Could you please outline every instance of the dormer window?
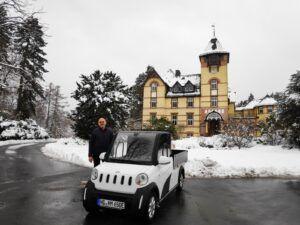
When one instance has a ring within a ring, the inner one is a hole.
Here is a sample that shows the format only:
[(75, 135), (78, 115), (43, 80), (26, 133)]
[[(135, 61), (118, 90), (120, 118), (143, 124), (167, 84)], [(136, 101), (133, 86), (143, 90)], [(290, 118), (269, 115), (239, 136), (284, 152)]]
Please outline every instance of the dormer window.
[(184, 90), (186, 92), (193, 92), (194, 90), (194, 86), (189, 82), (185, 85)]
[(172, 88), (174, 93), (177, 93), (182, 92), (182, 88), (180, 84), (178, 83), (177, 83), (172, 87), (174, 88)]

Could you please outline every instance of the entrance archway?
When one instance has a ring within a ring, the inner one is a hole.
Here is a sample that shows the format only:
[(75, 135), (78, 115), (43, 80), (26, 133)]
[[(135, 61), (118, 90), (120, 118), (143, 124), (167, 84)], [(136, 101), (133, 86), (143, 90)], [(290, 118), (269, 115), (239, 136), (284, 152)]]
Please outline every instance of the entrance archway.
[(219, 134), (221, 129), (221, 123), (223, 120), (222, 116), (218, 113), (218, 112), (214, 111), (210, 113), (206, 116), (205, 122), (206, 121), (208, 125), (208, 136), (211, 136)]

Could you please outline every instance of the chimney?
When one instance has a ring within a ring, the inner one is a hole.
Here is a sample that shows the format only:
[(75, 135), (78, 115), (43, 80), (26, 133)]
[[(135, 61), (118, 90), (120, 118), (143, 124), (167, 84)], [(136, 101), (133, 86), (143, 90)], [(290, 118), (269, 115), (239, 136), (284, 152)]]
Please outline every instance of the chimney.
[(175, 77), (180, 77), (181, 73), (180, 70), (175, 70)]

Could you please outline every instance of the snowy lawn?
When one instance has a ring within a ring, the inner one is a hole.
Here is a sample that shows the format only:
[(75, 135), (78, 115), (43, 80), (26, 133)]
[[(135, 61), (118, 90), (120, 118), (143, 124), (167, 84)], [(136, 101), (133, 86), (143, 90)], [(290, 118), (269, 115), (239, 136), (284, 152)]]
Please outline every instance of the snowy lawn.
[[(288, 150), (284, 149), (279, 146), (275, 146), (255, 145), (251, 148), (237, 149), (225, 149), (221, 147), (222, 141), (215, 138), (195, 138), (188, 138), (181, 140), (173, 141), (175, 148), (188, 150), (188, 161), (185, 166), (187, 176), (192, 177), (200, 177), (205, 178), (216, 177), (227, 178), (250, 177), (300, 177), (300, 149)], [(78, 139), (61, 139), (54, 143), (47, 144), (42, 150), (44, 154), (50, 157), (88, 167), (93, 167), (92, 163), (88, 162), (88, 143)], [(210, 144), (213, 148), (200, 147), (199, 143), (203, 143)]]

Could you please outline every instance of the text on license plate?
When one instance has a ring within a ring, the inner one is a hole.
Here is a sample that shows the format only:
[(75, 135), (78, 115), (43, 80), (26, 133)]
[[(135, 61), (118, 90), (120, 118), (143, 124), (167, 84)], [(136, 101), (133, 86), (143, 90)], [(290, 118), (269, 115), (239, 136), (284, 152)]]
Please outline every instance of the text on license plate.
[(122, 210), (120, 209), (125, 209), (125, 203), (123, 202), (111, 200), (103, 199), (97, 199), (97, 205), (101, 207), (110, 208), (118, 209)]

